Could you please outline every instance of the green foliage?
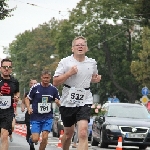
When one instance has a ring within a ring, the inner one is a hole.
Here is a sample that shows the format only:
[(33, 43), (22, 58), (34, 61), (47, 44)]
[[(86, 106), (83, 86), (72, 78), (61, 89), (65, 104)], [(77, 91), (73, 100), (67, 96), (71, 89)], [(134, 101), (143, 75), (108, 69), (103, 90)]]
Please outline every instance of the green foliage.
[[(129, 102), (133, 102), (140, 97), (138, 94), (140, 90), (139, 82), (136, 81), (139, 71), (134, 77), (130, 70), (131, 63), (135, 60), (142, 56), (139, 53), (141, 49), (141, 35), (140, 31), (135, 31), (134, 25), (139, 25), (139, 22), (135, 21), (139, 18), (135, 15), (135, 11), (134, 7), (137, 1), (131, 0), (82, 0), (78, 3), (77, 7), (70, 12), (70, 16), (68, 20), (56, 20), (53, 18), (48, 22), (31, 31), (26, 31), (23, 33), (16, 36), (16, 40), (10, 44), (9, 51), (13, 60), (15, 69), (14, 70), (21, 83), (21, 89), (29, 87), (28, 86), (29, 79), (34, 78), (40, 81), (40, 73), (44, 68), (51, 70), (53, 74), (58, 61), (62, 58), (67, 56), (71, 54), (71, 48), (72, 40), (77, 36), (81, 35), (86, 37), (88, 41), (88, 46), (89, 50), (86, 56), (93, 58), (97, 61), (98, 71), (102, 75), (102, 79), (100, 83), (96, 84), (91, 84), (91, 90), (93, 94), (97, 94), (101, 95), (101, 104), (108, 99), (106, 93), (111, 94), (115, 93), (120, 100), (128, 99)], [(59, 58), (53, 60), (49, 59), (49, 56), (54, 53), (59, 54)], [(122, 24), (117, 24), (117, 21), (122, 19)], [(147, 55), (149, 54), (145, 52), (143, 55), (145, 60)], [(144, 40), (145, 41), (144, 46), (148, 45), (148, 41)], [(143, 75), (146, 79), (146, 72), (143, 71), (144, 75)], [(140, 66), (143, 67), (144, 63), (141, 63)], [(111, 18), (111, 23), (107, 21)], [(137, 65), (136, 67), (137, 71), (139, 69)]]
[(23, 33), (16, 36), (16, 40), (11, 43), (9, 48), (9, 52), (12, 60), (13, 62), (14, 69), (13, 69), (15, 74), (16, 72), (16, 77), (19, 78), (21, 95), (25, 92), (25, 88), (27, 91), (29, 87), (29, 83), (30, 79), (35, 79), (39, 82), (40, 82), (40, 78), (41, 72), (43, 69), (47, 69), (51, 71), (53, 77), (53, 74), (56, 68), (59, 58), (54, 59), (50, 59), (50, 56), (55, 53), (57, 53), (57, 51), (54, 45), (53, 46), (53, 42), (50, 31), (52, 26), (49, 25), (51, 24), (44, 24), (31, 31), (26, 31)]
[(8, 4), (5, 2), (8, 0), (0, 0), (0, 20), (2, 20), (6, 18), (7, 17), (13, 16), (10, 14), (10, 13), (15, 10), (15, 8), (9, 9)]
[(150, 88), (150, 66), (149, 68), (150, 64), (150, 41), (149, 43), (150, 39), (150, 29), (147, 28), (149, 27), (146, 27), (143, 29), (142, 42), (143, 49), (138, 53), (139, 59), (132, 62), (131, 67), (131, 71), (134, 76), (135, 76), (136, 80), (144, 86), (146, 86)]
[(136, 16), (140, 18), (142, 18), (142, 24), (145, 26), (149, 26), (150, 28), (150, 11), (149, 7), (150, 5), (150, 1), (148, 0), (136, 0), (135, 6)]
[[(72, 10), (69, 20), (65, 22), (61, 25), (59, 34), (57, 39), (59, 44), (56, 46), (60, 54), (61, 52), (63, 57), (67, 52), (67, 55), (70, 51), (68, 47), (68, 39), (73, 39), (72, 36), (82, 35), (86, 37), (88, 41), (89, 51), (87, 54), (88, 56), (96, 59), (98, 63), (98, 68), (99, 72), (102, 76), (102, 81), (96, 87), (93, 83), (91, 86), (92, 93), (96, 92), (98, 94), (103, 95), (102, 100), (106, 99), (106, 91), (110, 94), (115, 92), (122, 93), (128, 97), (129, 101), (132, 102), (137, 98), (138, 88), (138, 84), (132, 75), (130, 70), (130, 66), (133, 58), (138, 56), (132, 56), (133, 50), (136, 55), (139, 52), (140, 38), (139, 34), (133, 36), (135, 40), (132, 42), (131, 38), (132, 29), (135, 22), (129, 20), (134, 18), (135, 12), (133, 8), (134, 4), (134, 1), (130, 1), (128, 0), (124, 1), (120, 0), (93, 0), (89, 1), (85, 0), (81, 0), (78, 4), (76, 8)], [(119, 18), (124, 18), (121, 25), (117, 25), (116, 23)], [(108, 23), (107, 19), (113, 19), (114, 25)], [(102, 48), (98, 48), (98, 44), (99, 42)], [(70, 44), (71, 47), (71, 41)]]

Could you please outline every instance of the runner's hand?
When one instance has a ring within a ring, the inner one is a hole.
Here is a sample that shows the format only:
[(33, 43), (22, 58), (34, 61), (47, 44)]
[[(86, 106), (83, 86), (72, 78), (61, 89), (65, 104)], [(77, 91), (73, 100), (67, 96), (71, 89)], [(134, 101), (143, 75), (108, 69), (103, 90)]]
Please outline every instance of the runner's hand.
[(18, 102), (19, 101), (19, 97), (18, 96), (14, 96), (13, 100), (14, 98), (14, 102)]
[(2, 95), (0, 91), (0, 96), (3, 96), (3, 93)]
[(60, 99), (59, 101), (56, 97), (55, 100), (55, 102), (58, 107), (60, 107), (61, 106), (60, 101)]
[(76, 74), (77, 74), (78, 71), (77, 66), (75, 66), (71, 67), (71, 69), (67, 72), (71, 75), (69, 76)]
[(100, 82), (101, 78), (101, 75), (95, 74), (96, 75), (92, 75), (92, 79), (91, 82), (95, 83)]
[(31, 108), (28, 109), (28, 114), (32, 114), (33, 113), (33, 109)]

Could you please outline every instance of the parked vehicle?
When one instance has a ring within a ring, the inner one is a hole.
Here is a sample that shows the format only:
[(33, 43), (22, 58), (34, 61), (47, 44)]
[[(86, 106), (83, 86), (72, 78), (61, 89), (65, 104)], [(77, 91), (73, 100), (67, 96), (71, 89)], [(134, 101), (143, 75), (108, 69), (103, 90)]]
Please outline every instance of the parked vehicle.
[(17, 107), (17, 113), (15, 117), (15, 119), (16, 123), (21, 124), (25, 124), (25, 115), (26, 111), (24, 112), (21, 111), (21, 107)]
[(60, 115), (56, 115), (55, 114), (53, 123), (52, 128), (52, 133), (53, 137), (58, 137), (59, 139), (60, 135), (61, 130), (65, 130), (64, 129), (63, 123), (61, 119), (61, 115), (59, 114)]
[(88, 124), (88, 141), (90, 141), (91, 140), (92, 132), (93, 119), (91, 116), (90, 121)]
[(97, 116), (93, 121), (92, 130), (91, 145), (94, 146), (98, 146), (99, 143), (101, 148), (107, 148), (109, 144), (110, 145), (117, 145), (118, 143), (118, 138), (122, 136), (122, 145), (127, 146), (138, 146), (140, 150), (141, 149), (146, 149), (148, 145), (149, 147), (150, 145), (150, 115), (146, 107), (142, 104), (121, 103), (106, 103), (103, 107), (106, 111), (104, 115), (105, 116)]

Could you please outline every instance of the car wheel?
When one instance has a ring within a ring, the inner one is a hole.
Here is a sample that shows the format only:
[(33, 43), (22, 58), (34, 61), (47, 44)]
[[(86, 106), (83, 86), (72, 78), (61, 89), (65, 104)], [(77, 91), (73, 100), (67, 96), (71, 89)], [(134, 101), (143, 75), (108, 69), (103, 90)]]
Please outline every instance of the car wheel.
[(104, 143), (103, 137), (104, 139), (103, 134), (103, 132), (101, 130), (100, 137), (100, 147), (103, 148), (108, 148), (108, 144)]
[(138, 149), (143, 150), (144, 150), (148, 147), (143, 145), (142, 145), (138, 147), (140, 148)]
[(91, 146), (98, 146), (99, 142), (96, 141), (93, 137), (92, 135), (91, 138)]

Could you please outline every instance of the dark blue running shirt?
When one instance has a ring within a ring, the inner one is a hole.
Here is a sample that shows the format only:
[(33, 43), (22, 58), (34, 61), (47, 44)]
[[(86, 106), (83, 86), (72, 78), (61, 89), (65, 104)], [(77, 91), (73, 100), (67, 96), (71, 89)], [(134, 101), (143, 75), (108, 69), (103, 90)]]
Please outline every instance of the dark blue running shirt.
[(42, 83), (38, 83), (36, 84), (31, 87), (29, 92), (27, 96), (32, 102), (32, 106), (33, 112), (30, 117), (30, 120), (33, 121), (38, 121), (45, 120), (51, 118), (53, 118), (53, 113), (52, 104), (55, 100), (55, 98), (60, 99), (60, 98), (57, 88), (55, 87), (51, 84), (47, 87), (44, 87), (40, 84)]

